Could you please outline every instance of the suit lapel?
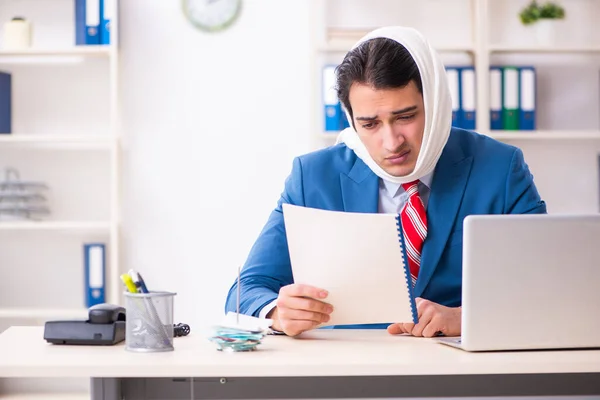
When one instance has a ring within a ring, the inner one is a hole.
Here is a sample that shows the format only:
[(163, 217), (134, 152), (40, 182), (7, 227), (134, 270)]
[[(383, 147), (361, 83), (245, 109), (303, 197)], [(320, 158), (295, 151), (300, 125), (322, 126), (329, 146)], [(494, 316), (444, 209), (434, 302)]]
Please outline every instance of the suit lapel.
[(376, 213), (378, 209), (378, 178), (362, 160), (357, 158), (352, 168), (347, 175), (343, 173), (340, 174), (340, 180), (343, 203), (344, 211), (351, 212)]
[(442, 155), (436, 167), (431, 187), (431, 192), (427, 207), (427, 213), (428, 235), (425, 241), (422, 252), (421, 267), (415, 288), (415, 297), (420, 296), (427, 286), (441, 257), (453, 226), (459, 209), (471, 168), (473, 157), (466, 157), (459, 146), (448, 146)]

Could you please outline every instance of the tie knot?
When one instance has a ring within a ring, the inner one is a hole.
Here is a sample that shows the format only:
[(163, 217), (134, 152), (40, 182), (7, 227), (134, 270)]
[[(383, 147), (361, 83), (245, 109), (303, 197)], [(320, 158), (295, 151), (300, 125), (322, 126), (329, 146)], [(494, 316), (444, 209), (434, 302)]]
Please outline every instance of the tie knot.
[(418, 192), (418, 186), (419, 180), (416, 180), (414, 181), (402, 184), (403, 189), (406, 191), (409, 196), (411, 196)]

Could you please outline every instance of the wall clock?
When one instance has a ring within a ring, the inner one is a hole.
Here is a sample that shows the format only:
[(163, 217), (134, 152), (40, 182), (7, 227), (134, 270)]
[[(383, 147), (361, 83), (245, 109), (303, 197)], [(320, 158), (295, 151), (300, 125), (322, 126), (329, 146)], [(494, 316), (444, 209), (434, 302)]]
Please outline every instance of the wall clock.
[(238, 17), (240, 13), (242, 4), (242, 0), (182, 0), (183, 11), (188, 21), (198, 28), (204, 31), (213, 32), (223, 30), (230, 26)]

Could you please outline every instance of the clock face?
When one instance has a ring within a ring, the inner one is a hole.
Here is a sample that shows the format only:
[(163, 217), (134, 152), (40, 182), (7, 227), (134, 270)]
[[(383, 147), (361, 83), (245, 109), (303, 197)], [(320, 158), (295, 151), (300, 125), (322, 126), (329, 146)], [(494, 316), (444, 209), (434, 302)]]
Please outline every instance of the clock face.
[(216, 31), (224, 29), (233, 23), (239, 15), (241, 7), (242, 0), (182, 0), (184, 14), (189, 21), (195, 26), (206, 31)]

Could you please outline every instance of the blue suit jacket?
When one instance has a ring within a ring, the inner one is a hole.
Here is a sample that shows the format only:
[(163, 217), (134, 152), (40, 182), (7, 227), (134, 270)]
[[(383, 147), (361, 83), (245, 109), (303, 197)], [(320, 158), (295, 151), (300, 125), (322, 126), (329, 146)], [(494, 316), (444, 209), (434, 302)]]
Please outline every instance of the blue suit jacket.
[[(435, 168), (427, 210), (428, 234), (423, 246), (420, 272), (413, 294), (443, 305), (454, 307), (461, 305), (462, 259), (462, 240), (463, 218), (472, 214), (546, 213), (546, 206), (539, 195), (530, 172), (519, 149), (472, 132), (454, 128)], [(379, 179), (361, 159), (343, 143), (296, 158), (280, 199), (251, 250), (241, 273), (240, 313), (257, 316), (262, 308), (276, 298), (280, 288), (293, 282), (281, 204), (285, 203), (329, 210), (371, 213), (378, 213), (378, 193)], [(236, 282), (227, 295), (226, 311), (236, 311)], [(344, 326), (346, 327), (383, 328), (390, 324)]]

